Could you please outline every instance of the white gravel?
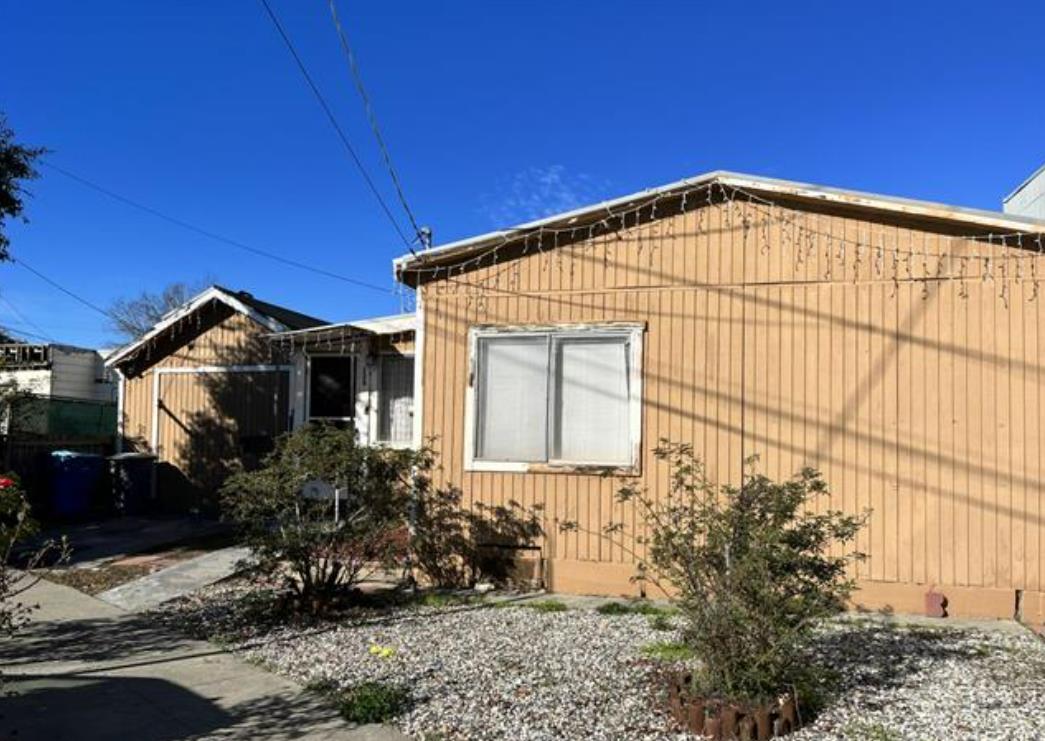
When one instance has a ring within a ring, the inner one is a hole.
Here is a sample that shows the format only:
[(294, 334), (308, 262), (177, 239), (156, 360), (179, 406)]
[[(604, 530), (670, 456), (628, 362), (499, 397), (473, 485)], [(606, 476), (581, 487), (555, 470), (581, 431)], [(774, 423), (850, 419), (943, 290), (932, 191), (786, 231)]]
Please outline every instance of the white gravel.
[(836, 698), (811, 725), (790, 737), (796, 741), (832, 739), (879, 741), (938, 739), (973, 739), (1019, 741), (1045, 739), (1045, 642), (1024, 630), (976, 629), (896, 624), (877, 620), (845, 622), (826, 631), (819, 644), (819, 657), (838, 672), (839, 686)]
[[(396, 683), (409, 689), (414, 706), (395, 723), (409, 734), (427, 740), (497, 739), (526, 741), (689, 738), (672, 730), (653, 697), (654, 675), (663, 665), (641, 656), (642, 645), (678, 637), (672, 632), (655, 631), (643, 615), (605, 616), (586, 610), (544, 613), (524, 608), (459, 607), (399, 609), (359, 614), (335, 624), (262, 626), (258, 619), (231, 608), (243, 587), (219, 587), (165, 606), (160, 616), (196, 634), (222, 640), (236, 652), (306, 684), (324, 682), (344, 688), (368, 679)], [(825, 630), (817, 654), (838, 672), (841, 691), (815, 722), (790, 738), (880, 741), (938, 739), (1045, 739), (1045, 643), (1029, 634), (945, 629), (899, 628), (876, 621), (844, 622)], [(392, 656), (373, 655), (373, 646), (394, 649)]]

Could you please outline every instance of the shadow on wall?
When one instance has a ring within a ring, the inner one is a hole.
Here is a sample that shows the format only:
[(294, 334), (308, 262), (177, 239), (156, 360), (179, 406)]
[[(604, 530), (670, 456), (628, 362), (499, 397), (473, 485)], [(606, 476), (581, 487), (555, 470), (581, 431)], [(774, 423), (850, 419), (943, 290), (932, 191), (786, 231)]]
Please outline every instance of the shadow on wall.
[[(195, 498), (195, 508), (204, 514), (213, 515), (218, 513), (217, 491), (233, 471), (256, 469), (267, 454), (273, 450), (275, 438), (289, 429), (289, 374), (279, 371), (250, 371), (245, 372), (211, 373), (193, 377), (191, 382), (199, 384), (208, 403), (188, 414), (181, 422), (186, 426), (178, 448), (179, 472), (184, 478), (176, 490), (182, 492), (182, 500)], [(253, 336), (239, 344), (219, 349), (217, 365), (229, 366), (259, 365), (284, 365), (288, 361), (260, 337)]]
[[(249, 371), (164, 374), (161, 378), (158, 404), (161, 459), (157, 467), (158, 508), (162, 514), (196, 513), (211, 517), (218, 514), (218, 490), (231, 473), (242, 468), (254, 469), (273, 448), (275, 438), (289, 428), (289, 374), (281, 371)], [(229, 366), (284, 365), (289, 361), (260, 336), (239, 334), (236, 344), (213, 346), (207, 365)], [(127, 439), (125, 450), (149, 450), (149, 445), (143, 440)], [(215, 326), (224, 318), (219, 314), (209, 326)]]

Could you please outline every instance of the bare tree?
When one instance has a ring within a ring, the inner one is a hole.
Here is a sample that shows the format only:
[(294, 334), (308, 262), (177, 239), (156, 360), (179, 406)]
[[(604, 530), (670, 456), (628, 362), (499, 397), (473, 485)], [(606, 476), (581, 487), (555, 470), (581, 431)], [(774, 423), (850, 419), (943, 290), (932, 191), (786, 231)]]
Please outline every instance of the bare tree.
[(121, 340), (132, 341), (139, 338), (147, 332), (169, 312), (185, 303), (203, 288), (203, 282), (194, 283), (176, 282), (168, 285), (161, 291), (157, 293), (145, 291), (135, 298), (117, 299), (107, 308), (111, 319), (110, 325)]

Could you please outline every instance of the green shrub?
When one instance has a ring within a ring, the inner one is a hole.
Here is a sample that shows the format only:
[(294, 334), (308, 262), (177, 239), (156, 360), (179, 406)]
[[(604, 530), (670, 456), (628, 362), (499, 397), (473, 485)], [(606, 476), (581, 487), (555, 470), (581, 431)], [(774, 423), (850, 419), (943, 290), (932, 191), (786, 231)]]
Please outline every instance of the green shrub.
[(683, 619), (684, 639), (701, 663), (695, 679), (700, 690), (743, 701), (767, 699), (797, 684), (805, 684), (814, 668), (805, 653), (819, 620), (842, 611), (854, 585), (846, 576), (846, 568), (861, 554), (829, 555), (831, 545), (853, 541), (867, 518), (850, 516), (829, 509), (817, 514), (814, 500), (829, 495), (820, 473), (808, 468), (781, 484), (754, 472), (752, 459), (740, 487), (712, 485), (689, 445), (663, 444), (654, 452), (671, 467), (669, 496), (656, 501), (634, 488), (624, 488), (620, 498), (636, 502), (644, 513), (651, 533), (646, 541), (651, 567), (674, 586)]
[[(632, 504), (645, 521), (649, 535), (635, 538), (645, 552), (639, 566), (646, 579), (676, 594), (685, 642), (698, 662), (694, 678), (695, 690), (740, 702), (763, 701), (796, 686), (816, 685), (824, 670), (810, 662), (808, 648), (818, 621), (842, 611), (855, 585), (845, 574), (851, 562), (864, 556), (854, 552), (830, 555), (831, 547), (852, 543), (867, 518), (816, 507), (816, 500), (830, 495), (819, 473), (808, 467), (786, 482), (775, 482), (755, 472), (752, 458), (740, 486), (712, 484), (690, 445), (663, 442), (654, 450), (656, 459), (669, 467), (669, 490), (655, 497), (631, 484), (618, 492), (618, 501)], [(609, 535), (623, 533), (623, 524), (614, 522), (604, 530)], [(563, 523), (564, 530), (577, 529), (577, 523)]]
[(403, 687), (385, 683), (369, 681), (354, 686), (344, 692), (339, 700), (339, 709), (342, 716), (348, 721), (359, 724), (382, 723), (392, 719), (407, 709), (410, 698), (409, 692)]
[[(366, 577), (375, 563), (391, 567), (404, 562), (408, 546), (407, 519), (411, 489), (411, 475), (419, 452), (357, 445), (354, 431), (321, 424), (312, 424), (280, 438), (259, 470), (239, 473), (229, 478), (221, 490), (226, 511), (242, 528), (246, 545), (251, 548), (255, 577), (266, 580), (279, 574), (300, 609), (314, 613), (325, 611), (335, 597)], [(342, 491), (342, 500), (335, 506), (334, 498), (306, 499), (302, 493), (306, 482), (324, 480)]]
[(602, 615), (614, 616), (631, 614), (632, 610), (628, 605), (618, 602), (607, 602), (597, 607), (596, 612)]

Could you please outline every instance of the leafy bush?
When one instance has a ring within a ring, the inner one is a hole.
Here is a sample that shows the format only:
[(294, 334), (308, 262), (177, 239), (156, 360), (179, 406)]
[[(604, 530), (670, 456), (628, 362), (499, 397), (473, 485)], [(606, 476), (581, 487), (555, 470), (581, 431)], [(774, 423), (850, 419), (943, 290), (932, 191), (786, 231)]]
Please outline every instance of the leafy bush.
[[(698, 692), (739, 701), (762, 701), (793, 687), (815, 682), (816, 669), (805, 654), (817, 622), (842, 610), (855, 585), (845, 574), (849, 564), (863, 555), (853, 552), (832, 557), (830, 547), (852, 542), (867, 519), (834, 511), (815, 512), (815, 499), (828, 496), (827, 486), (817, 471), (807, 468), (788, 481), (777, 483), (753, 471), (753, 459), (740, 486), (716, 486), (708, 480), (704, 466), (688, 445), (663, 442), (654, 453), (671, 468), (669, 492), (660, 500), (631, 485), (618, 492), (620, 501), (634, 502), (646, 521), (649, 535), (636, 540), (647, 549), (641, 568), (651, 580), (675, 594), (683, 622), (684, 641), (700, 662), (694, 681)], [(621, 532), (621, 525), (610, 525), (609, 532)]]
[(446, 588), (470, 586), (481, 580), (502, 584), (511, 583), (517, 548), (530, 545), (543, 535), (540, 506), (526, 508), (513, 500), (504, 505), (488, 505), (478, 502), (467, 508), (462, 505), (462, 492), (457, 488), (434, 489), (430, 481), (430, 459), (427, 451), (416, 471), (416, 501), (413, 517), (412, 557), (418, 570), (435, 586)]
[[(280, 575), (301, 609), (313, 613), (327, 609), (335, 597), (367, 576), (373, 567), (402, 565), (409, 545), (406, 524), (411, 488), (411, 475), (418, 453), (357, 445), (354, 431), (313, 423), (280, 439), (259, 470), (234, 474), (221, 489), (226, 513), (242, 527), (246, 545), (252, 549), (254, 574), (265, 579)], [(302, 494), (305, 483), (315, 480), (327, 481), (342, 491), (342, 498), (306, 499)]]
[(360, 724), (380, 723), (390, 720), (400, 714), (408, 707), (410, 698), (409, 692), (403, 687), (385, 683), (369, 681), (354, 686), (343, 693), (340, 699), (339, 708), (342, 715), (348, 721)]
[[(28, 499), (18, 477), (14, 474), (0, 475), (0, 638), (11, 638), (27, 621), (35, 606), (22, 600), (22, 596), (39, 581), (38, 569), (44, 565), (56, 566), (66, 561), (71, 551), (65, 538), (59, 541), (50, 540), (30, 544), (39, 531), (36, 521), (32, 518)], [(2, 678), (0, 678), (0, 694), (2, 694)]]
[(804, 653), (818, 621), (843, 610), (854, 585), (846, 576), (847, 566), (861, 554), (829, 555), (831, 545), (852, 542), (866, 519), (829, 510), (817, 515), (813, 501), (829, 494), (820, 473), (808, 468), (780, 484), (749, 470), (740, 486), (715, 486), (707, 479), (704, 466), (688, 445), (662, 444), (655, 454), (671, 466), (670, 491), (665, 502), (655, 502), (634, 489), (622, 491), (622, 498), (636, 500), (647, 515), (651, 533), (647, 544), (650, 564), (675, 587), (684, 620), (684, 639), (702, 662), (698, 678), (702, 690), (737, 699), (762, 700), (804, 681), (811, 667)]

